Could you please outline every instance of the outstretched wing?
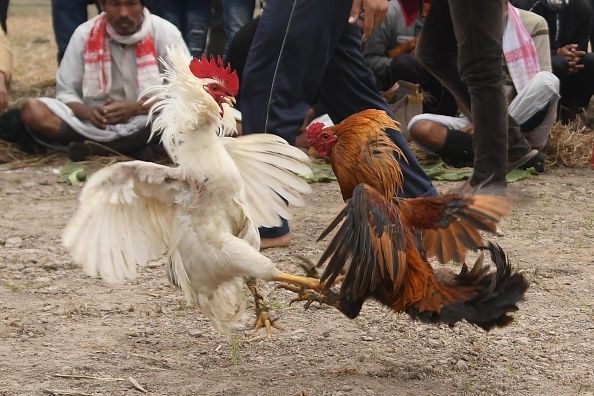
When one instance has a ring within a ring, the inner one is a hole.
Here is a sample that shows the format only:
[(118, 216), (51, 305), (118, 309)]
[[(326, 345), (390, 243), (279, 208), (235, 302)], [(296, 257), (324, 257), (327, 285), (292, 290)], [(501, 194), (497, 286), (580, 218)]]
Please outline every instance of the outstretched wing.
[(176, 201), (183, 198), (183, 194), (190, 194), (188, 184), (179, 177), (177, 169), (140, 161), (132, 161), (112, 165), (102, 169), (92, 176), (82, 190), (78, 209), (67, 225), (63, 233), (63, 244), (71, 253), (75, 262), (81, 265), (86, 273), (92, 276), (100, 276), (110, 282), (121, 282), (126, 278), (131, 279), (136, 276), (136, 265), (143, 265), (149, 260), (157, 258), (164, 253), (171, 239), (171, 229)]
[(284, 139), (272, 134), (252, 134), (233, 138), (222, 138), (225, 147), (237, 166), (244, 182), (246, 194), (255, 223), (259, 226), (270, 227), (280, 226), (282, 217), (289, 220), (291, 215), (287, 208), (287, 203), (296, 206), (304, 206), (304, 201), (302, 195), (311, 192), (310, 186), (297, 175), (311, 176), (313, 170), (305, 163), (309, 162), (309, 157), (299, 149), (288, 144)]
[(402, 282), (407, 263), (407, 237), (411, 239), (401, 221), (397, 206), (388, 201), (376, 189), (364, 184), (360, 184), (354, 189), (352, 197), (332, 222), (322, 233), (319, 239), (325, 238), (344, 218), (344, 221), (319, 260), (318, 266), (329, 260), (327, 267), (321, 278), (327, 287), (331, 286), (339, 274), (346, 270), (346, 274), (341, 287), (341, 294), (355, 299), (374, 291), (378, 284), (389, 279), (396, 289)]
[(498, 222), (509, 212), (511, 206), (508, 200), (501, 196), (476, 194), (472, 195), (453, 193), (435, 197), (422, 197), (411, 199), (394, 200), (401, 208), (403, 215), (413, 227), (423, 229), (423, 245), (428, 257), (435, 257), (442, 263), (447, 263), (451, 261), (464, 262), (467, 252), (485, 246), (485, 242), (478, 231), (485, 231), (495, 234)]

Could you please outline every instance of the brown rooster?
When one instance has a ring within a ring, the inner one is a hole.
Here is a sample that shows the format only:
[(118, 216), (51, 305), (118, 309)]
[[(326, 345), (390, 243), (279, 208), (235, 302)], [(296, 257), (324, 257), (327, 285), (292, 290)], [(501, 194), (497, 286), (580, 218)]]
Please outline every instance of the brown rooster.
[[(418, 250), (412, 227), (396, 202), (389, 201), (375, 189), (365, 184), (361, 184), (356, 187), (344, 208), (321, 235), (320, 239), (329, 234), (340, 222), (344, 221), (319, 260), (318, 265), (329, 262), (322, 276), (323, 287), (321, 292), (300, 289), (294, 286), (283, 287), (301, 294), (296, 300), (308, 300), (308, 304), (315, 301), (332, 305), (351, 319), (357, 316), (365, 300), (372, 297), (396, 312), (405, 312), (415, 318), (428, 322), (453, 324), (458, 321), (464, 320), (488, 330), (495, 326), (504, 326), (513, 319), (507, 314), (517, 310), (517, 302), (522, 300), (528, 284), (522, 274), (513, 271), (505, 254), (499, 246), (489, 243), (487, 248), (496, 267), (496, 272), (489, 272), (489, 267), (482, 265), (483, 257), (482, 253), (471, 270), (464, 265), (458, 275), (446, 270), (436, 272)], [(331, 288), (338, 276), (345, 272), (340, 290), (336, 293)]]
[(388, 129), (399, 130), (396, 122), (382, 110), (368, 109), (352, 115), (336, 125), (324, 128), (322, 123), (314, 123), (307, 128), (306, 135), (309, 145), (322, 157), (329, 157), (344, 200), (351, 198), (355, 187), (361, 183), (367, 184), (383, 195), (386, 200), (392, 201), (398, 206), (400, 214), (409, 226), (423, 230), (423, 247), (428, 257), (436, 257), (442, 264), (451, 261), (463, 262), (469, 249), (474, 250), (486, 244), (477, 229), (495, 233), (497, 224), (509, 211), (510, 203), (502, 197), (494, 195), (452, 193), (434, 197), (423, 197), (407, 199), (397, 198), (396, 194), (402, 185), (402, 174), (396, 156), (404, 156), (400, 150), (385, 132)]
[[(299, 293), (298, 300), (318, 301), (334, 306), (350, 318), (356, 317), (366, 299), (374, 298), (397, 312), (406, 312), (425, 321), (452, 323), (464, 319), (486, 329), (507, 324), (511, 319), (506, 313), (517, 310), (516, 302), (522, 300), (528, 285), (522, 274), (514, 273), (502, 249), (490, 243), (487, 248), (496, 267), (496, 272), (489, 272), (489, 266), (482, 266), (482, 254), (470, 272), (464, 263), (458, 276), (448, 271), (435, 272), (427, 260), (427, 256), (434, 256), (444, 263), (453, 260), (464, 262), (468, 249), (484, 248), (485, 244), (478, 230), (495, 232), (497, 223), (509, 210), (510, 205), (504, 198), (492, 195), (476, 195), (453, 193), (440, 196), (402, 199), (395, 196), (402, 183), (402, 173), (395, 157), (403, 154), (385, 132), (388, 128), (397, 129), (396, 123), (382, 110), (366, 110), (349, 117), (339, 124), (326, 128), (318, 124), (311, 125), (307, 131), (308, 143), (322, 156), (329, 156), (346, 205), (319, 238), (324, 237), (345, 220), (318, 262), (318, 267), (328, 261), (327, 267), (322, 276), (322, 292), (308, 291), (290, 286), (286, 288)], [(341, 272), (344, 278), (339, 292), (334, 292), (331, 288)], [(416, 229), (424, 230), (423, 244), (418, 244)]]

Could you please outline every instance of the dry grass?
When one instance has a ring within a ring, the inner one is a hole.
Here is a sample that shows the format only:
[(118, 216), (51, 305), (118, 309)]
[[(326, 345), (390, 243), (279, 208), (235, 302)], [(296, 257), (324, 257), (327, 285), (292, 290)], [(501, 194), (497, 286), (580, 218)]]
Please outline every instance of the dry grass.
[(544, 151), (551, 166), (559, 165), (569, 167), (587, 167), (591, 166), (591, 162), (594, 144), (594, 130), (581, 126), (579, 122), (575, 122), (567, 125), (557, 123), (553, 126), (548, 144)]
[(52, 28), (50, 0), (14, 0), (10, 2), (8, 21), (8, 32), (14, 56), (12, 88), (11, 97), (13, 105), (19, 105), (25, 98), (30, 97), (53, 95), (55, 91), (55, 72), (57, 67), (56, 56), (57, 51)]

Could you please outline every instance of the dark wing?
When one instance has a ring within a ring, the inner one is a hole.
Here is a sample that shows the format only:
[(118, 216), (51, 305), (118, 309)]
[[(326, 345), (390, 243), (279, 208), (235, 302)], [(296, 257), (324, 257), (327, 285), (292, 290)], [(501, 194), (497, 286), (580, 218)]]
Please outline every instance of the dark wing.
[(398, 212), (398, 207), (389, 202), (376, 189), (361, 183), (354, 189), (352, 197), (341, 211), (320, 236), (319, 240), (325, 237), (344, 219), (344, 221), (320, 258), (318, 267), (328, 260), (328, 265), (321, 278), (327, 287), (331, 286), (339, 274), (346, 271), (340, 294), (356, 299), (374, 291), (378, 284), (388, 279), (393, 283), (395, 290), (401, 283), (406, 269), (407, 245), (407, 236)]
[(403, 216), (410, 225), (423, 230), (423, 246), (428, 257), (435, 257), (442, 263), (447, 263), (451, 261), (464, 262), (467, 252), (486, 245), (479, 231), (485, 231), (495, 234), (497, 229), (497, 225), (509, 211), (511, 206), (509, 201), (502, 196), (480, 194), (468, 195), (456, 193), (451, 193), (441, 196), (394, 200), (401, 209)]

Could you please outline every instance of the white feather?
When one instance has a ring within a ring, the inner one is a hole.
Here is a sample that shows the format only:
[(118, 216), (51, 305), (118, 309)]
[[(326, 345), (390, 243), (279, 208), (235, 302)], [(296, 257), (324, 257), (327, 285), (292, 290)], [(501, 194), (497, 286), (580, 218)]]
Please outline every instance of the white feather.
[(167, 271), (169, 279), (182, 290), (190, 304), (195, 304), (220, 331), (243, 325), (246, 319), (243, 279), (249, 277), (271, 280), (278, 272), (271, 260), (259, 253), (258, 225), (280, 225), (280, 217), (289, 218), (290, 213), (283, 199), (295, 205), (305, 204), (301, 195), (310, 192), (309, 186), (298, 177), (297, 173), (310, 174), (307, 155), (273, 135), (250, 135), (235, 139), (226, 137), (235, 133), (235, 121), (231, 111), (223, 111), (203, 87), (214, 80), (196, 78), (189, 70), (190, 59), (180, 49), (169, 49), (163, 84), (142, 92), (143, 96), (152, 95), (147, 102), (153, 104), (150, 111), (153, 133), (162, 132), (162, 142), (178, 167), (174, 168), (138, 161), (116, 164), (94, 173), (81, 192), (79, 208), (64, 230), (63, 242), (76, 262), (81, 264), (85, 272), (114, 283), (136, 277), (137, 267), (166, 253), (169, 260)]

